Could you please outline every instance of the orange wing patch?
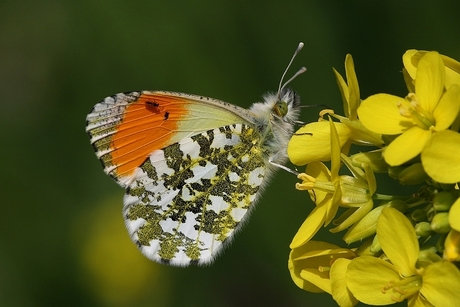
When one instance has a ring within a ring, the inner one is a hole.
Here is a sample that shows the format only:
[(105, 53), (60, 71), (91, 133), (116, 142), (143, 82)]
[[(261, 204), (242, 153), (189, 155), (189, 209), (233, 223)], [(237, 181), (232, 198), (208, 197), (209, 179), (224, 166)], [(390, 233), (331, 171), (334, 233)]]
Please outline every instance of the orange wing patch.
[(145, 160), (154, 150), (161, 149), (169, 145), (173, 133), (177, 130), (178, 120), (187, 114), (186, 105), (187, 100), (177, 97), (142, 94), (139, 98), (127, 106), (120, 124), (116, 128), (116, 132), (111, 143), (112, 151), (112, 163), (117, 166), (117, 175), (122, 176), (131, 175), (136, 167), (140, 166)]
[(121, 184), (127, 184), (134, 173), (135, 169), (141, 165), (153, 151), (163, 148), (177, 141), (177, 133), (179, 122), (188, 116), (189, 111), (190, 99), (165, 93), (135, 92), (117, 94), (106, 98), (95, 106), (92, 111), (87, 117), (87, 131), (97, 155), (104, 167), (104, 171), (111, 176)]

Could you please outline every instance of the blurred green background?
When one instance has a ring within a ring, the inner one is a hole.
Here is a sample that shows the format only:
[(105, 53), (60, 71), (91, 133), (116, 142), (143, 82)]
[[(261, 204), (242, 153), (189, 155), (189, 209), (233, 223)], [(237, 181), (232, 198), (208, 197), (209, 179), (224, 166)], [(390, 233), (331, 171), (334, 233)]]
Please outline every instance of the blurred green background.
[[(294, 63), (291, 74), (304, 65), (309, 70), (290, 85), (300, 93), (304, 104), (326, 104), (341, 113), (341, 99), (331, 67), (344, 72), (343, 63), (347, 52), (353, 55), (363, 98), (380, 91), (405, 96), (401, 56), (409, 48), (435, 50), (460, 60), (460, 2), (452, 1), (220, 1), (105, 1), (101, 0), (61, 1), (4, 1), (0, 2), (0, 82), (1, 104), (0, 120), (1, 202), (0, 227), (0, 306), (318, 306), (335, 306), (329, 295), (306, 293), (292, 283), (287, 268), (288, 244), (313, 206), (305, 193), (294, 190), (295, 177), (281, 170), (267, 190), (246, 227), (211, 267), (173, 268), (151, 262), (142, 256), (129, 239), (121, 214), (123, 190), (104, 174), (85, 133), (85, 117), (95, 103), (107, 96), (119, 92), (148, 89), (167, 90), (198, 94), (221, 99), (245, 107), (258, 100), (264, 92), (276, 90), (281, 75), (298, 43), (303, 40), (305, 47)], [(302, 121), (316, 120), (319, 109), (303, 109)]]

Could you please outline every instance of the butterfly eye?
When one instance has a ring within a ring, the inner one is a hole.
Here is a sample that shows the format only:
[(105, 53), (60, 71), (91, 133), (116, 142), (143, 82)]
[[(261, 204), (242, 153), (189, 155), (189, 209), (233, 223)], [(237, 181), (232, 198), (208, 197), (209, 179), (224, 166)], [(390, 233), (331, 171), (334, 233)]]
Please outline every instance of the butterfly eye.
[(274, 113), (280, 117), (284, 117), (288, 112), (288, 106), (286, 102), (281, 100), (277, 102), (276, 103), (274, 107)]

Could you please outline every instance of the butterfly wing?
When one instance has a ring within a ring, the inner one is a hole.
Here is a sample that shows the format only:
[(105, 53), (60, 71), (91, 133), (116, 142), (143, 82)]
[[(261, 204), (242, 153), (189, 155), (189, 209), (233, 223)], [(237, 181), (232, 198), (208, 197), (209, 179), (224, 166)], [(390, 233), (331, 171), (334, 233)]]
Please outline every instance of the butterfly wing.
[(175, 265), (187, 265), (191, 263), (209, 263), (238, 227), (256, 197), (265, 175), (266, 162), (260, 149), (261, 136), (252, 121), (252, 116), (249, 111), (220, 101), (202, 97), (176, 93), (143, 91), (121, 94), (106, 98), (94, 108), (87, 118), (87, 129), (93, 145), (106, 173), (113, 177), (120, 185), (127, 188), (124, 203), (124, 215), (127, 227), (132, 239), (146, 256), (150, 259)]

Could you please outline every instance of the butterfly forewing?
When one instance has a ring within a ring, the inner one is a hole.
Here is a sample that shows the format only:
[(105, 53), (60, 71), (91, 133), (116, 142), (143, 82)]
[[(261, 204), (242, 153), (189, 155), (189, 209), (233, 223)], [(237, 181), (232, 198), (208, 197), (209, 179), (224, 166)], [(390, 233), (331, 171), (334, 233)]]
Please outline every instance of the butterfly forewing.
[(142, 91), (117, 94), (106, 98), (95, 106), (92, 111), (87, 117), (87, 131), (97, 155), (103, 164), (105, 172), (114, 178), (123, 188), (132, 180), (135, 169), (155, 150), (164, 148), (169, 145), (178, 142), (188, 136), (215, 128), (237, 123), (246, 123), (252, 119), (251, 114), (246, 110), (221, 101), (205, 97), (171, 92), (152, 91)]

